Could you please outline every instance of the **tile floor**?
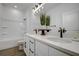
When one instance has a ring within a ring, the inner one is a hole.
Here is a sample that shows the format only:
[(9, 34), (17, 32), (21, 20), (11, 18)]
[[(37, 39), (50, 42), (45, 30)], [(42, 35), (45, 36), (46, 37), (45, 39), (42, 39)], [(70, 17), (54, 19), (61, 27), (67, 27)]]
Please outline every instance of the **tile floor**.
[(3, 49), (5, 50), (0, 50), (0, 56), (26, 56), (23, 50), (18, 50), (18, 47), (13, 47), (15, 48)]

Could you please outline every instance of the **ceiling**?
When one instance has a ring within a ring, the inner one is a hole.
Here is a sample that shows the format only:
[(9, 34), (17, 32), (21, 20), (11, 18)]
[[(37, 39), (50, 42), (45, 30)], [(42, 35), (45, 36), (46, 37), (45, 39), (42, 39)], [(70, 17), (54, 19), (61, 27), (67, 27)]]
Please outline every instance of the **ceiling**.
[[(17, 9), (21, 11), (24, 13), (28, 10), (32, 10), (33, 6), (34, 8), (35, 3), (2, 3), (1, 2), (2, 6), (7, 7), (14, 8), (14, 6), (17, 6), (16, 10)], [(43, 12), (47, 12), (52, 9), (59, 5), (61, 3), (46, 3), (44, 6)]]
[(16, 9), (21, 10), (19, 11), (26, 12), (28, 10), (30, 9), (28, 8), (32, 8), (34, 5), (34, 3), (2, 3), (1, 2), (2, 6), (7, 7), (14, 8), (14, 6), (18, 6), (17, 7)]
[(43, 12), (47, 12), (52, 9), (56, 8), (57, 6), (61, 4), (62, 3), (46, 3), (44, 6)]

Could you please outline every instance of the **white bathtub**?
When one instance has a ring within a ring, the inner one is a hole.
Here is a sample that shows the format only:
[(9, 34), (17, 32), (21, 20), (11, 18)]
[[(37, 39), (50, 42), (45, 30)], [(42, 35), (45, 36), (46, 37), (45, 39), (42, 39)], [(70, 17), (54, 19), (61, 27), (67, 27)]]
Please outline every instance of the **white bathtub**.
[(18, 39), (8, 38), (2, 38), (4, 39), (0, 39), (0, 50), (7, 49), (8, 48), (15, 47), (19, 44), (17, 42), (22, 39)]

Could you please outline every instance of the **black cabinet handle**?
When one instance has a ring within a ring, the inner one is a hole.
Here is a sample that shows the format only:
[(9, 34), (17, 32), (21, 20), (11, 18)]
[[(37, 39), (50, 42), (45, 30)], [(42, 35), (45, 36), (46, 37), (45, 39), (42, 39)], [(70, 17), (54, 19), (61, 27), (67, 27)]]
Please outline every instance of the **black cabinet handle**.
[(30, 49), (28, 49), (32, 52), (30, 53), (35, 53)]
[(25, 47), (26, 49), (26, 41), (24, 45)]
[(34, 44), (33, 43), (35, 42), (30, 41), (30, 43)]

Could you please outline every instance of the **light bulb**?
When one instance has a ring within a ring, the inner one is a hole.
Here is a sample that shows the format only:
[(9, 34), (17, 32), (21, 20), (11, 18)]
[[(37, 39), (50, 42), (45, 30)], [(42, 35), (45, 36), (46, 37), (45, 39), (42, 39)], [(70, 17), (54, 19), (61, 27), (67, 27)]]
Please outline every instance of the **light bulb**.
[(39, 10), (40, 12), (40, 9)]
[(35, 12), (38, 13), (38, 11)]
[(43, 5), (42, 8), (43, 9), (44, 9)]

